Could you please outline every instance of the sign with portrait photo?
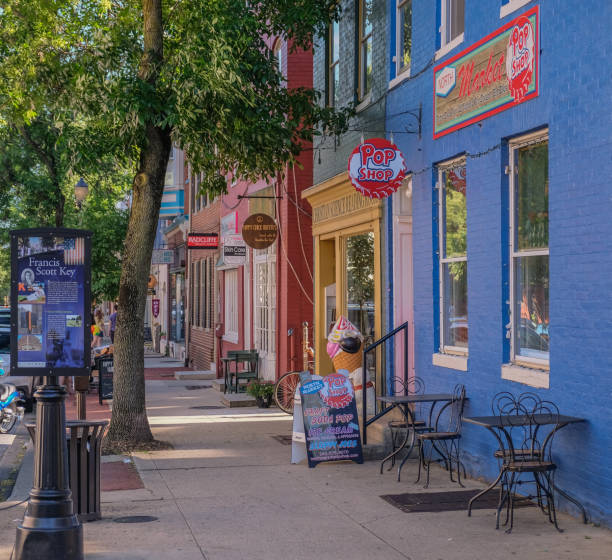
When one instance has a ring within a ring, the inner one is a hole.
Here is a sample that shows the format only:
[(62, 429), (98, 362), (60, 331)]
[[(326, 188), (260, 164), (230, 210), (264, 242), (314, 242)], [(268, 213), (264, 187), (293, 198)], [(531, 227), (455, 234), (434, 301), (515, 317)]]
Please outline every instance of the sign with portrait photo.
[(89, 375), (90, 369), (90, 248), (91, 232), (58, 228), (43, 228), (39, 229), (11, 231), (11, 375)]

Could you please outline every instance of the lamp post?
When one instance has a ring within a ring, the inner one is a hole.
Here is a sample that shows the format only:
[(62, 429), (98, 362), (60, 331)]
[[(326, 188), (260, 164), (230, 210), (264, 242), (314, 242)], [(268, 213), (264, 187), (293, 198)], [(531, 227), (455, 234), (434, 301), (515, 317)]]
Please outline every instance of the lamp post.
[[(89, 379), (86, 377), (74, 377), (75, 384), (77, 411), (77, 416), (79, 420), (86, 420), (86, 396), (89, 386)], [(75, 185), (74, 189), (76, 202), (79, 213), (79, 228), (82, 223), (82, 216), (81, 212), (82, 205), (88, 194), (88, 185), (82, 177)]]
[(88, 185), (81, 176), (79, 181), (75, 185), (75, 189), (74, 187), (75, 193), (76, 203), (79, 210), (81, 209), (83, 201), (85, 200), (88, 194)]

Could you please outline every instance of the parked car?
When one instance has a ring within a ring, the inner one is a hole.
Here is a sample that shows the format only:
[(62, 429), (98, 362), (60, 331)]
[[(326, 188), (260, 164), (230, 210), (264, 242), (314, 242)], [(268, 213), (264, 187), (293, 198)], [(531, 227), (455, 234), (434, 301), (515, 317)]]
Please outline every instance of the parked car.
[(10, 308), (6, 307), (0, 307), (0, 383), (9, 383), (14, 385), (23, 393), (26, 411), (32, 411), (35, 378), (28, 376), (14, 376), (10, 375), (10, 365), (11, 361), (10, 350)]

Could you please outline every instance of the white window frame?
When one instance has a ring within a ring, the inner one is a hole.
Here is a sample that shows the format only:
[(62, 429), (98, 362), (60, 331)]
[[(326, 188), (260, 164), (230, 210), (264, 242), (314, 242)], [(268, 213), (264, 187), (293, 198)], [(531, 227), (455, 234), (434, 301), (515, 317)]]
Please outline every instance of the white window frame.
[(458, 45), (464, 41), (465, 22), (464, 25), (464, 31), (450, 41), (446, 43), (447, 27), (447, 23), (451, 17), (447, 12), (447, 2), (453, 0), (440, 0), (441, 14), (439, 31), (440, 35), (440, 47), (434, 56), (436, 60), (442, 57), (452, 50)]
[[(331, 107), (335, 107), (336, 105), (335, 101), (337, 93), (335, 87), (334, 74), (337, 66), (339, 68), (340, 55), (339, 50), (336, 53), (335, 44), (335, 36), (334, 29), (337, 25), (337, 32), (339, 36), (339, 22), (332, 22), (329, 27), (328, 34), (327, 57), (328, 55), (327, 72), (328, 87), (327, 96), (327, 106)], [(338, 41), (338, 45), (339, 47), (339, 39)]]
[[(469, 347), (469, 334), (468, 337), (468, 348), (446, 345), (444, 339), (444, 311), (445, 307), (444, 296), (444, 265), (455, 262), (468, 262), (467, 247), (465, 256), (457, 257), (444, 257), (444, 233), (445, 224), (444, 215), (445, 201), (444, 199), (445, 187), (443, 180), (443, 174), (448, 170), (466, 165), (466, 158), (463, 156), (442, 163), (437, 166), (438, 174), (437, 182), (438, 198), (438, 237), (439, 291), (439, 337), (440, 341), (439, 348), (439, 353), (460, 356), (467, 356)], [(466, 199), (467, 197), (467, 185), (466, 187)], [(466, 182), (467, 180), (467, 169), (466, 171)]]
[(509, 2), (505, 4), (500, 7), (500, 20), (513, 12), (526, 5), (534, 0), (509, 0)]
[[(370, 84), (370, 90), (365, 92), (366, 68), (366, 58), (364, 55), (367, 51), (368, 40), (372, 47), (372, 56), (373, 58), (373, 32), (374, 26), (372, 22), (370, 33), (364, 34), (364, 29), (366, 21), (365, 6), (366, 0), (359, 0), (358, 5), (358, 27), (359, 53), (358, 60), (359, 64), (358, 69), (358, 98), (360, 105), (369, 104), (373, 84)], [(372, 70), (374, 68), (374, 63), (372, 58)]]
[(512, 364), (543, 369), (548, 369), (550, 361), (550, 350), (548, 359), (517, 355), (515, 346), (516, 324), (515, 310), (516, 302), (515, 286), (516, 282), (516, 259), (521, 257), (538, 256), (548, 256), (550, 265), (550, 248), (522, 251), (517, 250), (515, 243), (516, 217), (515, 212), (516, 204), (515, 197), (517, 174), (518, 170), (516, 158), (519, 148), (543, 142), (548, 142), (549, 138), (548, 129), (541, 131), (512, 140), (509, 144), (509, 246), (509, 269), (510, 309), (510, 360)]
[[(254, 250), (253, 263), (253, 274), (254, 290), (253, 294), (254, 322), (254, 336), (253, 347), (257, 349), (260, 357), (266, 357), (273, 359), (276, 354), (276, 308), (277, 304), (276, 299), (276, 281), (272, 283), (272, 277), (276, 278), (276, 244), (273, 245), (267, 249), (259, 250)], [(258, 266), (267, 266), (266, 281), (266, 301), (267, 305), (263, 306), (259, 305), (259, 296), (258, 291), (259, 285)], [(266, 313), (265, 322), (265, 327), (260, 326), (261, 313)], [(271, 273), (273, 269), (274, 274)]]
[(239, 319), (238, 314), (238, 268), (225, 270), (224, 277), (224, 312), (225, 334), (223, 338), (225, 341), (237, 344), (239, 339), (238, 326)]
[[(402, 68), (401, 64), (403, 59), (402, 52), (402, 43), (400, 39), (401, 35), (401, 18), (400, 14), (402, 9), (408, 2), (412, 2), (414, 0), (396, 0), (396, 40), (395, 57), (396, 79), (400, 77), (403, 78), (410, 77), (411, 63)], [(411, 53), (411, 61), (412, 63), (412, 51)], [(411, 23), (411, 29), (412, 27), (412, 21)]]

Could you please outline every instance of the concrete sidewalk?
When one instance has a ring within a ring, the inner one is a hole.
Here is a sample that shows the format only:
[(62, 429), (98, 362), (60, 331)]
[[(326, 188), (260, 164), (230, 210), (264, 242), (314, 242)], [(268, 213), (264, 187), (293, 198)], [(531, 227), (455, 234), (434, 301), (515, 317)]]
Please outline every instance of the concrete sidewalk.
[[(291, 434), (291, 418), (276, 409), (219, 409), (219, 393), (208, 387), (211, 382), (166, 380), (147, 381), (149, 419), (157, 438), (173, 443), (174, 450), (135, 454), (135, 460), (144, 488), (103, 492), (102, 520), (83, 525), (88, 560), (164, 560), (170, 557), (174, 560), (313, 559), (328, 560), (373, 558), (427, 560), (483, 559), (492, 560), (514, 558), (540, 559), (595, 560), (612, 557), (612, 533), (561, 513), (558, 521), (564, 532), (559, 534), (536, 507), (516, 509), (514, 533), (496, 532), (494, 510), (475, 510), (471, 519), (462, 511), (431, 513), (405, 513), (381, 499), (381, 495), (409, 492), (434, 492), (458, 490), (445, 471), (434, 469), (429, 491), (413, 484), (417, 465), (406, 465), (402, 483), (397, 483), (393, 472), (378, 473), (378, 462), (323, 464), (314, 469), (289, 463), (291, 447), (277, 437)], [(15, 527), (23, 513), (23, 505), (0, 513), (0, 558), (9, 558), (15, 534)], [(153, 516), (158, 519), (145, 523), (117, 524), (116, 519), (129, 516)], [(484, 488), (480, 482), (467, 480), (466, 488)]]

